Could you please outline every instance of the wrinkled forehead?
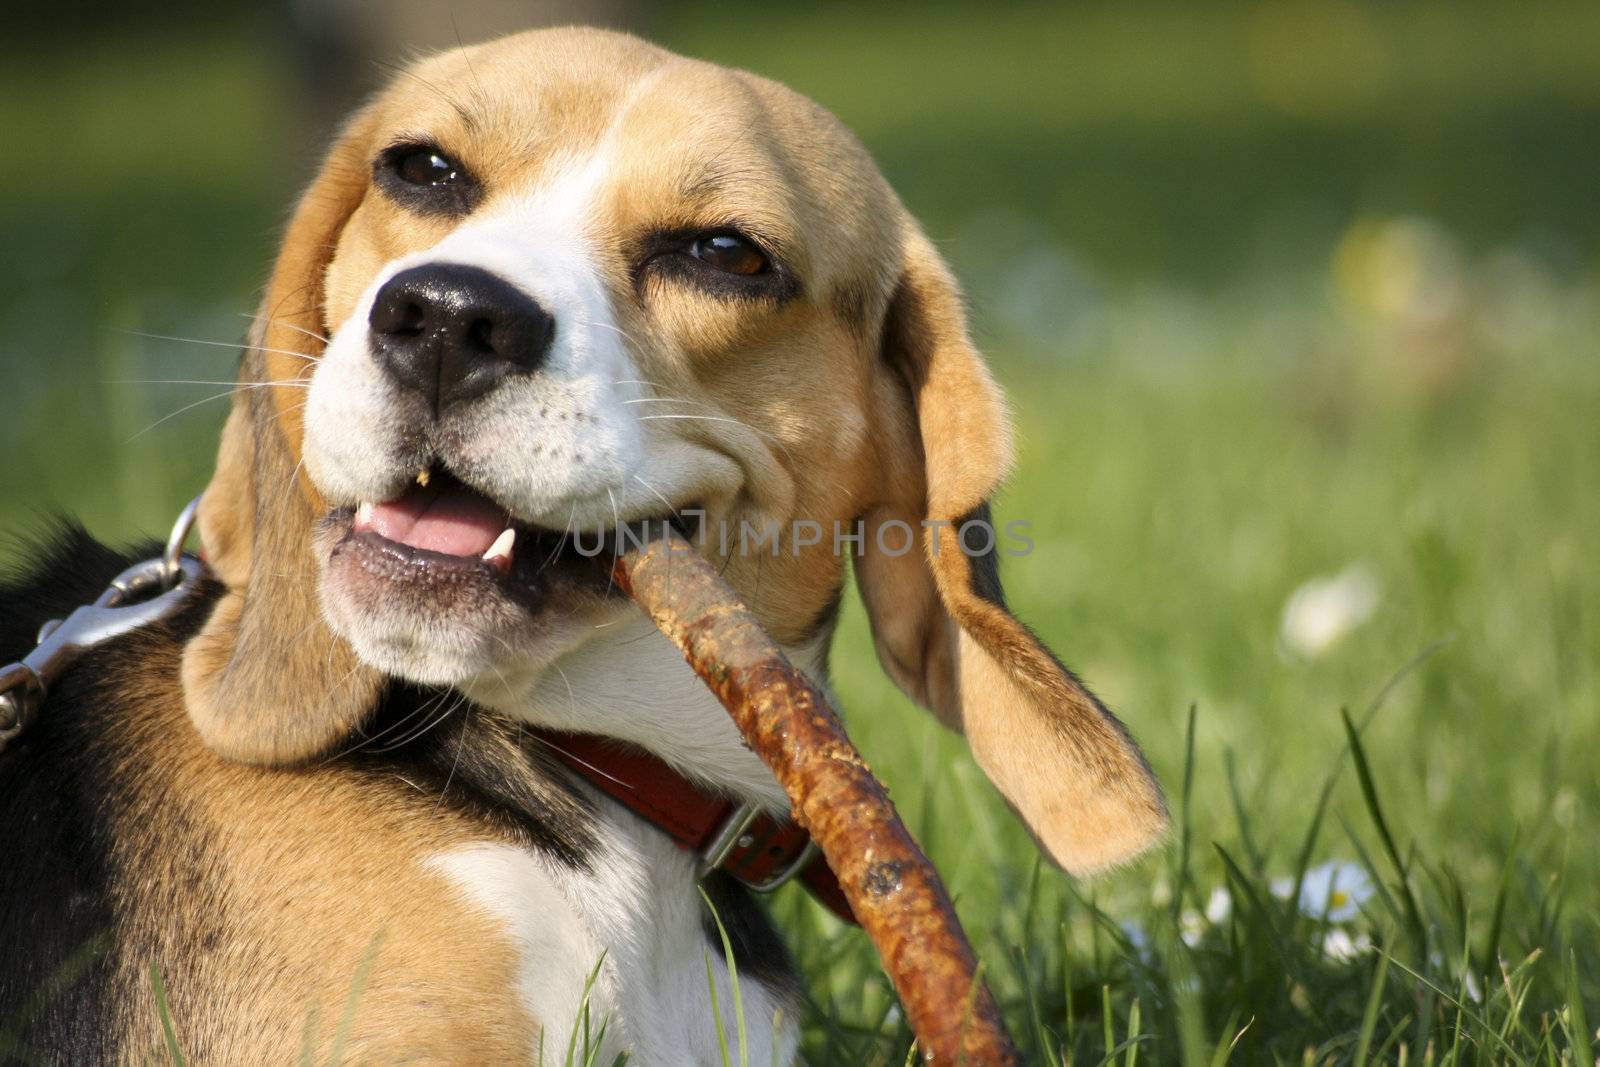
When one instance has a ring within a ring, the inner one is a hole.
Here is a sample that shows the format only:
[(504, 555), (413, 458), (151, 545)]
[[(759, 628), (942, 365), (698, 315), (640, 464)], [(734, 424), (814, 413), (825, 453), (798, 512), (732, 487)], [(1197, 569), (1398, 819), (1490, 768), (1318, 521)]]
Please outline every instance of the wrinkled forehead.
[(890, 195), (866, 152), (832, 115), (797, 93), (753, 75), (682, 57), (626, 36), (595, 31), (538, 31), (434, 57), (402, 74), (379, 101), (379, 142), (436, 142), (484, 182), (488, 199), (519, 195), (582, 170), (590, 176), (589, 188), (610, 219), (662, 228), (736, 224), (788, 256), (837, 258), (839, 237), (887, 239)]

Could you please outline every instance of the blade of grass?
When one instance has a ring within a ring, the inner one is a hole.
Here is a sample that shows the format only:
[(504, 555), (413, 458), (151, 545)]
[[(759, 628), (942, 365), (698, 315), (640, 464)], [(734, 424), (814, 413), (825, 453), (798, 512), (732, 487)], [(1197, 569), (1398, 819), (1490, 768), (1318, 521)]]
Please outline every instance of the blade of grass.
[[(563, 1061), (565, 1067), (573, 1067), (574, 1057), (577, 1053), (577, 1040), (580, 1029), (587, 1032), (592, 992), (606, 957), (606, 950), (602, 949), (596, 963), (587, 976), (581, 995), (578, 1013), (574, 1019)], [(590, 1052), (586, 1042), (585, 1056)], [(720, 1037), (720, 1018), (717, 1022)], [(713, 1006), (716, 1000), (713, 995)], [(709, 961), (707, 965), (709, 971)]]
[(98, 958), (105, 954), (112, 942), (111, 934), (103, 931), (89, 937), (63, 961), (0, 1029), (0, 1056), (34, 1059), (34, 1055), (26, 1050), (18, 1036), (54, 1001), (88, 972)]
[[(1483, 1022), (1481, 1015), (1425, 976), (1409, 967), (1391, 954), (1379, 949), (1379, 954), (1390, 961), (1392, 965), (1420, 984), (1435, 997), (1446, 1002), (1468, 1017), (1478, 1022)], [(1497, 1037), (1497, 1042), (1505, 1053), (1515, 1060), (1521, 1059), (1516, 1049)]]
[(1184, 768), (1180, 794), (1181, 800), (1179, 823), (1178, 869), (1175, 881), (1172, 904), (1172, 921), (1176, 922), (1181, 914), (1184, 900), (1190, 888), (1191, 872), (1192, 829), (1191, 822), (1195, 759), (1195, 748), (1197, 717), (1197, 704), (1191, 702), (1186, 727)]
[(1506, 906), (1513, 874), (1520, 832), (1514, 832), (1501, 875), (1491, 913), (1491, 918), (1484, 944), (1481, 968), (1485, 976), (1490, 975), (1497, 966)]
[(1039, 1007), (1037, 985), (1033, 975), (1026, 950), (1021, 945), (1015, 946), (1014, 953), (1017, 960), (1030, 1025), (1033, 1031), (1035, 1042), (1044, 1052), (1049, 1067), (1061, 1067), (1051, 1049), (1051, 1037), (1046, 1028)]
[(1209, 1067), (1225, 1067), (1235, 1049), (1255, 1020), (1253, 1018), (1240, 1028), (1230, 1038), (1226, 1035), (1237, 1024), (1237, 1013), (1229, 1017), (1227, 1025), (1223, 1027), (1222, 1034), (1214, 1051)]
[[(1192, 954), (1180, 939), (1174, 938), (1174, 943), (1168, 946), (1164, 954), (1168, 963), (1170, 996), (1176, 1016), (1178, 1043), (1182, 1061), (1187, 1067), (1201, 1067), (1206, 1061), (1207, 1041), (1204, 1008), (1200, 995), (1200, 978), (1194, 966)], [(1235, 1013), (1223, 1028), (1224, 1035), (1231, 1029), (1237, 1017)]]
[[(1313, 854), (1343, 763), (1343, 752), (1341, 758), (1325, 780), (1305, 836), (1296, 858), (1290, 899), (1298, 901), (1303, 891), (1306, 874), (1310, 867)], [(1298, 936), (1300, 925), (1304, 919), (1297, 907), (1291, 919), (1289, 935), (1292, 939)]]
[(701, 886), (699, 892), (711, 914), (724, 950), (725, 965), (728, 969), (739, 1043), (739, 1059), (741, 1067), (749, 1067), (749, 1059), (746, 1022), (737, 965), (730, 939), (715, 906)]
[(185, 1060), (178, 1042), (165, 988), (157, 964), (150, 964), (150, 977), (154, 993), (158, 1015), (161, 1022), (168, 1061), (174, 1067), (183, 1067)]
[(1265, 868), (1265, 857), (1255, 841), (1249, 811), (1239, 787), (1235, 754), (1230, 747), (1224, 751), (1225, 776), (1230, 799), (1239, 829), (1242, 847), (1256, 877), (1261, 877)]
[(1387, 956), (1381, 956), (1379, 961), (1361, 1023), (1354, 1060), (1356, 1067), (1364, 1067), (1368, 1062), (1368, 1054), (1376, 1026), (1386, 984), (1389, 964)]
[(1101, 987), (1102, 1001), (1102, 1022), (1104, 1046), (1105, 1051), (1101, 1061), (1102, 1065), (1111, 1063), (1114, 1055), (1115, 1039), (1113, 1011), (1110, 986), (1104, 983)]
[(1126, 1050), (1123, 1067), (1136, 1067), (1139, 1042), (1143, 1035), (1140, 1025), (1140, 998), (1134, 997), (1129, 1010), (1127, 1026)]
[(1400, 895), (1413, 936), (1415, 947), (1419, 953), (1426, 953), (1426, 932), (1419, 906), (1411, 887), (1408, 871), (1383, 812), (1369, 764), (1356, 727), (1347, 712), (1341, 712), (1351, 755), (1354, 761), (1362, 794), (1385, 851), (1394, 867), (1399, 883)]
[(1562, 1020), (1568, 1031), (1568, 1040), (1574, 1052), (1574, 1059), (1578, 1064), (1587, 1065), (1596, 1063), (1589, 1026), (1586, 1019), (1578, 973), (1576, 952), (1569, 950), (1567, 963), (1565, 991), (1567, 1004)]
[(330, 1067), (337, 1067), (341, 1063), (344, 1046), (350, 1034), (362, 992), (384, 937), (383, 932), (379, 931), (372, 938), (352, 977), (351, 987), (344, 1010), (338, 1023), (329, 1056)]
[(591, 1039), (587, 1030), (587, 1012), (586, 1015), (586, 1051), (583, 1067), (593, 1067), (603, 1048), (605, 1036), (611, 1020), (609, 1016), (602, 1019), (600, 1026)]
[(710, 953), (708, 949), (704, 954), (705, 973), (709, 991), (714, 1025), (722, 1067), (731, 1067), (730, 1056), (711, 960)]

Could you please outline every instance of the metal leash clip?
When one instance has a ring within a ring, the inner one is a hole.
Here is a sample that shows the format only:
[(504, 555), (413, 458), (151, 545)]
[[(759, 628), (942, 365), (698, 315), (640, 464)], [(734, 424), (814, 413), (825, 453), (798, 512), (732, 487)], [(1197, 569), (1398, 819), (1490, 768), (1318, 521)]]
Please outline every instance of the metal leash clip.
[(180, 513), (161, 556), (137, 563), (120, 573), (93, 604), (79, 607), (64, 619), (49, 620), (40, 628), (35, 649), (22, 660), (0, 668), (0, 752), (27, 728), (37, 715), (50, 686), (87, 651), (107, 641), (170, 617), (185, 603), (195, 581), (205, 573), (200, 559), (181, 551), (195, 520), (200, 498), (196, 497)]

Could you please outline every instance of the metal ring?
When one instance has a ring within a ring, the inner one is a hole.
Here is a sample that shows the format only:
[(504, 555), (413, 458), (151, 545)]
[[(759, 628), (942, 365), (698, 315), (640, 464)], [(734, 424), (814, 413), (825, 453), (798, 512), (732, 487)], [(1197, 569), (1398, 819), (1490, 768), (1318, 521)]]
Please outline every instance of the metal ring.
[(176, 585), (181, 578), (180, 561), (183, 548), (193, 527), (203, 494), (194, 497), (182, 510), (178, 515), (165, 546), (162, 557), (162, 578), (164, 588), (170, 589)]

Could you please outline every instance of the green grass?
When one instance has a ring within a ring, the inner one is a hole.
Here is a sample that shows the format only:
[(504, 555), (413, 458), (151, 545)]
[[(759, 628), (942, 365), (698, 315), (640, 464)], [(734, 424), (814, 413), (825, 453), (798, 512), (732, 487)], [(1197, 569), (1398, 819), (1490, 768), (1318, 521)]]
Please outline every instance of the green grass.
[[(858, 130), (970, 284), (979, 332), (1015, 402), (1022, 451), (998, 517), (1029, 522), (1036, 550), (1003, 567), (1011, 603), (1131, 725), (1172, 795), (1176, 829), (1165, 847), (1127, 870), (1078, 884), (1049, 869), (960, 745), (891, 689), (874, 664), (859, 604), (848, 602), (833, 663), (851, 729), (940, 867), (1030, 1063), (1592, 1063), (1600, 1008), (1600, 773), (1600, 577), (1593, 546), (1600, 527), (1600, 219), (1594, 195), (1600, 91), (1594, 6), (1297, 4), (1058, 5), (996, 15), (935, 3), (910, 20), (857, 5), (764, 12), (694, 4), (651, 17), (665, 43), (767, 72), (817, 96)], [(143, 41), (37, 47), (0, 65), (10, 151), (0, 208), (9, 253), (0, 264), (0, 363), (12, 393), (0, 431), (0, 528), (53, 504), (79, 514), (110, 541), (159, 530), (205, 479), (224, 404), (217, 400), (145, 428), (218, 390), (126, 380), (227, 377), (231, 352), (137, 337), (132, 331), (235, 340), (269, 260), (275, 228), (311, 154), (280, 108), (285, 70), (246, 22)], [(814, 1064), (903, 1064), (910, 1041), (869, 945), (794, 890), (774, 902), (812, 990), (803, 1047)], [(1319, 653), (1297, 652), (1281, 633), (1286, 603), (1308, 580), (1357, 573), (1376, 596), (1369, 617)], [(1303, 913), (1293, 884), (1332, 861), (1366, 869), (1374, 890), (1348, 920)], [(738, 1020), (724, 1018), (731, 1062), (738, 1062)]]
[[(1037, 552), (1006, 565), (1012, 602), (1126, 716), (1171, 792), (1177, 824), (1170, 846), (1128, 870), (1082, 885), (1035, 864), (1034, 849), (962, 751), (880, 680), (853, 604), (837, 652), (838, 685), (854, 733), (944, 873), (1031, 1063), (1210, 1062), (1224, 1043), (1236, 1062), (1579, 1062), (1600, 1000), (1600, 859), (1592, 845), (1600, 788), (1590, 755), (1600, 738), (1599, 576), (1584, 555), (1585, 532), (1600, 529), (1600, 428), (1592, 416), (1600, 391), (1590, 332), (1576, 332), (1567, 349), (1507, 360), (1482, 351), (1443, 394), (1403, 397), (1386, 385), (1348, 383), (1311, 398), (1302, 371), (1212, 352), (1202, 365), (1139, 381), (1117, 362), (1029, 372), (1018, 397), (1027, 448), (1000, 515), (1033, 521)], [(806, 1043), (817, 1062), (898, 1063), (906, 1040), (880, 1024), (891, 1002), (868, 951), (792, 898), (782, 904), (818, 996)], [(1384, 591), (1372, 618), (1322, 655), (1304, 659), (1282, 648), (1278, 620), (1292, 589), (1352, 561), (1366, 561)], [(1329, 924), (1276, 897), (1272, 884), (1329, 859), (1365, 866), (1378, 888), (1355, 919)], [(1322, 951), (1330, 934), (1372, 947), (1344, 961)], [(1221, 923), (1202, 918), (1217, 888), (1233, 902)]]

